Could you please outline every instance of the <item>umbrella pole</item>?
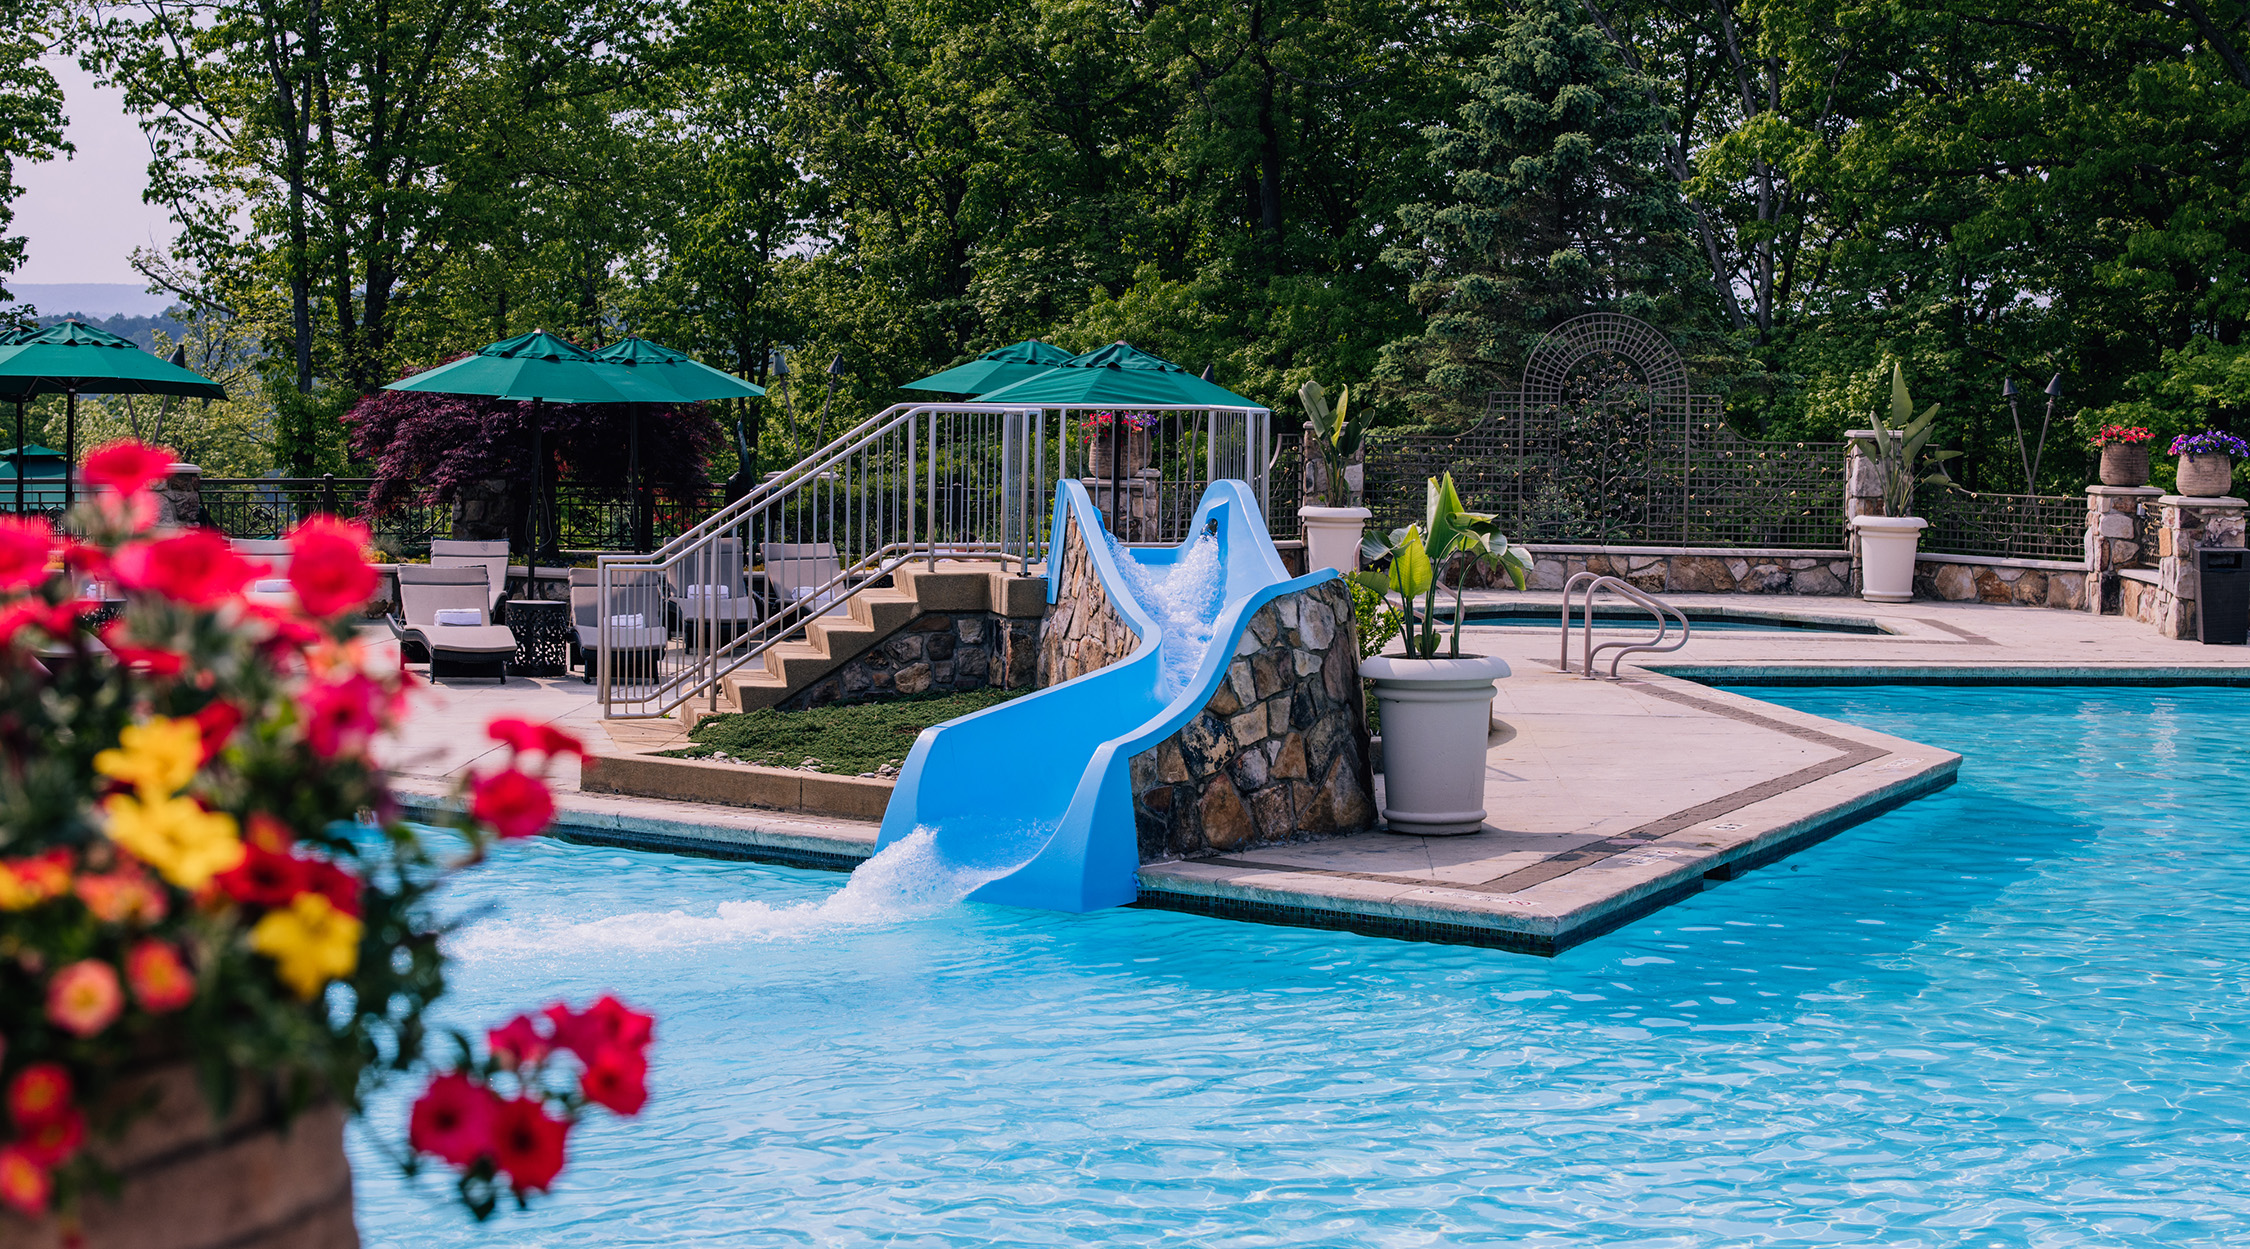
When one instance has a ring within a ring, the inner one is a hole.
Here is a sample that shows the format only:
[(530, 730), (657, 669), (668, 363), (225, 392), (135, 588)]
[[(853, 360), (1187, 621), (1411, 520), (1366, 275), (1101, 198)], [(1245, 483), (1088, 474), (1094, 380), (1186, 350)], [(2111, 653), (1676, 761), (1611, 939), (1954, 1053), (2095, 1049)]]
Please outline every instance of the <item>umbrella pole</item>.
[(15, 493), (15, 512), (20, 517), (25, 510), (25, 490), (26, 460), (24, 452), (25, 432), (25, 402), (20, 399), (16, 403), (15, 442), (15, 470), (16, 474)]
[(67, 513), (74, 503), (74, 487), (76, 472), (75, 439), (75, 401), (77, 392), (74, 387), (66, 390), (66, 469), (64, 477), (64, 508)]
[(650, 536), (644, 523), (644, 503), (639, 470), (640, 446), (638, 414), (640, 405), (632, 405), (629, 409), (629, 458), (628, 477), (635, 552), (645, 553), (650, 545)]
[(542, 508), (541, 437), (542, 401), (535, 397), (531, 402), (531, 461), (532, 479), (527, 520), (527, 598), (536, 597), (535, 587), (538, 560), (540, 515)]

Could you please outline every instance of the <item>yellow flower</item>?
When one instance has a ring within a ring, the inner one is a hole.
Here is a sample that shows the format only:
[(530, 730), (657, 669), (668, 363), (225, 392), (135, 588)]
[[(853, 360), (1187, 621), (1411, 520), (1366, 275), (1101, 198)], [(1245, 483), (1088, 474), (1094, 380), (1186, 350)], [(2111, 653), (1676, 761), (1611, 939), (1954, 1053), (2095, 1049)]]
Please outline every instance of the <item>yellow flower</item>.
[(144, 724), (130, 725), (121, 730), (119, 747), (98, 752), (93, 761), (95, 769), (103, 775), (132, 784), (145, 796), (169, 796), (182, 790), (193, 777), (202, 760), (201, 728), (192, 720), (157, 717)]
[(297, 893), (289, 908), (270, 911), (251, 929), (251, 948), (276, 960), (279, 977), (306, 1000), (315, 997), (330, 980), (351, 974), (356, 969), (362, 921), (340, 910), (318, 893)]
[(138, 799), (129, 795), (114, 795), (104, 804), (110, 839), (180, 887), (191, 891), (201, 889), (213, 876), (239, 865), (245, 854), (234, 819), (223, 813), (205, 811), (197, 802), (184, 797)]

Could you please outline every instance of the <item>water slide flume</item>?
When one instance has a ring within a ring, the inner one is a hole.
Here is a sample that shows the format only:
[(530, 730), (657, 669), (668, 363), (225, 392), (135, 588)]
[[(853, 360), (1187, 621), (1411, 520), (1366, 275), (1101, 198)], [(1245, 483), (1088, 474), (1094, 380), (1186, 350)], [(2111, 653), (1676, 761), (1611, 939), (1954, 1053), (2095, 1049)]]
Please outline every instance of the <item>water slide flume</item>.
[[(1074, 517), (1096, 579), (1139, 642), (1131, 654), (1107, 667), (1020, 699), (923, 731), (902, 769), (879, 836), (879, 851), (929, 828), (945, 861), (1002, 873), (970, 892), (968, 900), (1080, 913), (1136, 900), (1139, 854), (1128, 762), (1177, 731), (1211, 700), (1255, 611), (1272, 599), (1338, 577), (1331, 569), (1292, 579), (1282, 564), (1250, 487), (1237, 479), (1213, 482), (1201, 498), (1186, 541), (1174, 548), (1119, 549), (1104, 538), (1101, 514), (1080, 482), (1066, 479), (1057, 490), (1048, 568), (1050, 604), (1059, 595), (1068, 523)], [(1216, 581), (1216, 593), (1184, 582), (1207, 574)]]

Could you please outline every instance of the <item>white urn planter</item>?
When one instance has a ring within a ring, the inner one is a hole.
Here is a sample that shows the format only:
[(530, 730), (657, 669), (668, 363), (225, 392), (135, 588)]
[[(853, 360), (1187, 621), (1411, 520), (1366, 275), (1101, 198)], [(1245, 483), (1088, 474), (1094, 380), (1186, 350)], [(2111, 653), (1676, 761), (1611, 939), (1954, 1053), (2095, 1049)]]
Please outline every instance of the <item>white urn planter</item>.
[(1372, 514), (1370, 510), (1362, 507), (1334, 507), (1306, 505), (1299, 508), (1307, 552), (1307, 573), (1330, 567), (1347, 575), (1359, 568), (1360, 546), (1365, 524)]
[(1359, 673), (1372, 681), (1381, 716), (1384, 784), (1383, 816), (1391, 832), (1415, 835), (1457, 835), (1477, 832), (1482, 826), (1486, 754), (1496, 680), (1509, 675), (1509, 666), (1500, 658), (1472, 656), (1426, 660), (1387, 655), (1363, 660)]
[(1860, 538), (1863, 599), (1874, 602), (1903, 603), (1912, 600), (1915, 565), (1920, 534), (1929, 522), (1918, 517), (1883, 517), (1862, 515), (1851, 520)]

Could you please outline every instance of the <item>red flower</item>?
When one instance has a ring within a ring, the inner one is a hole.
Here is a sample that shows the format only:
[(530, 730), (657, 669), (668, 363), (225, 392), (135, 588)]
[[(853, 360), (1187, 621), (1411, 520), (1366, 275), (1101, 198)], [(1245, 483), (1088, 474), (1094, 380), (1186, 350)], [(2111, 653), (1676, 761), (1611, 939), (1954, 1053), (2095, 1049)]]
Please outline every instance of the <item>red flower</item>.
[(14, 591), (39, 583), (46, 578), (49, 561), (55, 548), (56, 536), (49, 522), (43, 518), (0, 517), (0, 591)]
[(117, 1018), (123, 1009), (124, 997), (116, 971), (108, 963), (94, 959), (85, 959), (62, 967), (49, 983), (46, 1001), (46, 1015), (49, 1021), (65, 1031), (82, 1038), (98, 1034)]
[(267, 626), (269, 636), (261, 647), (269, 655), (284, 654), (290, 651), (302, 652), (328, 639), (321, 630), (296, 610), (259, 603), (246, 603), (244, 615)]
[(551, 1039), (539, 1029), (537, 1022), (530, 1015), (520, 1015), (505, 1025), (488, 1031), (488, 1044), (494, 1055), (510, 1068), (535, 1064), (545, 1057), (552, 1048)]
[(243, 860), (235, 867), (212, 877), (213, 883), (230, 898), (244, 904), (271, 907), (286, 907), (297, 894), (311, 887), (309, 864), (286, 853), (279, 853), (254, 843), (245, 843)]
[(129, 950), (125, 962), (127, 976), (133, 996), (142, 1008), (153, 1014), (167, 1013), (185, 1007), (194, 997), (197, 982), (172, 945), (154, 938), (145, 938)]
[(549, 1116), (540, 1102), (528, 1097), (501, 1102), (495, 1112), (492, 1134), (492, 1151), (497, 1168), (508, 1174), (516, 1191), (546, 1190), (565, 1162), (565, 1141), (570, 1125)]
[(211, 607), (237, 597), (262, 567), (250, 564), (234, 552), (223, 535), (211, 529), (193, 529), (177, 536), (130, 544), (120, 549), (113, 564), (119, 581), (129, 589), (157, 593), (191, 607)]
[(526, 837), (540, 832), (552, 821), (555, 811), (554, 800), (543, 782), (517, 769), (510, 767), (486, 776), (478, 777), (474, 783), (470, 814), (476, 819), (490, 825), (504, 838)]
[(378, 709), (384, 694), (379, 684), (366, 676), (356, 673), (342, 680), (311, 685), (303, 694), (306, 740), (316, 755), (327, 760), (362, 749), (381, 725)]
[(244, 835), (245, 843), (279, 854), (288, 852), (295, 842), (294, 835), (283, 822), (268, 812), (252, 812), (249, 817)]
[(587, 1065), (580, 1082), (581, 1092), (591, 1101), (621, 1115), (634, 1116), (644, 1106), (648, 1096), (645, 1080), (647, 1064), (636, 1056), (614, 1050), (605, 1053)]
[(185, 655), (166, 649), (142, 647), (134, 644), (127, 638), (124, 620), (113, 620), (101, 628), (100, 636), (104, 644), (119, 661), (158, 677), (176, 676), (185, 668)]
[(50, 1061), (34, 1063), (24, 1068), (8, 1085), (7, 1102), (10, 1118), (19, 1128), (56, 1117), (71, 1110), (74, 1090), (71, 1078), (63, 1065)]
[(304, 891), (315, 892), (326, 898), (335, 909), (356, 918), (362, 915), (360, 880), (345, 869), (328, 860), (300, 860), (304, 871)]
[(217, 755), (244, 720), (243, 712), (231, 703), (215, 699), (192, 717), (200, 730), (202, 746), (202, 762), (207, 764)]
[(91, 453), (81, 468), (81, 476), (92, 485), (109, 487), (128, 495), (144, 490), (152, 483), (166, 476), (178, 456), (171, 450), (128, 439), (106, 445)]
[(132, 859), (122, 858), (110, 873), (80, 875), (73, 884), (77, 896), (97, 920), (111, 924), (134, 923), (148, 926), (161, 921), (167, 913), (168, 903), (164, 890)]
[(83, 601), (74, 601), (52, 606), (37, 601), (18, 603), (0, 615), (0, 642), (8, 639), (26, 625), (40, 629), (58, 642), (68, 640), (75, 632), (80, 617), (91, 605)]
[(365, 603), (375, 594), (380, 576), (361, 554), (372, 542), (371, 534), (364, 526), (318, 515), (290, 531), (291, 553), (289, 579), (304, 610), (315, 617), (330, 617)]
[(548, 725), (512, 717), (500, 717), (488, 722), (488, 733), (493, 739), (508, 745), (517, 752), (553, 755), (568, 753), (584, 756), (583, 743), (577, 737)]
[(631, 1010), (611, 995), (604, 995), (582, 1013), (572, 1011), (567, 1004), (558, 1002), (547, 1007), (544, 1012), (552, 1023), (556, 1046), (570, 1050), (590, 1065), (605, 1055), (616, 1053), (641, 1061), (641, 1054), (653, 1039), (653, 1017)]
[(33, 1162), (21, 1145), (11, 1145), (0, 1149), (0, 1202), (29, 1217), (37, 1217), (45, 1213), (52, 1196), (52, 1180), (47, 1170)]
[(59, 1165), (76, 1153), (85, 1138), (85, 1119), (75, 1107), (66, 1107), (63, 1112), (20, 1129), (14, 1144), (32, 1164), (44, 1168), (51, 1168)]
[(434, 1076), (411, 1110), (409, 1144), (417, 1151), (432, 1154), (459, 1168), (473, 1166), (479, 1158), (493, 1151), (495, 1114), (499, 1099), (486, 1087), (457, 1072)]

